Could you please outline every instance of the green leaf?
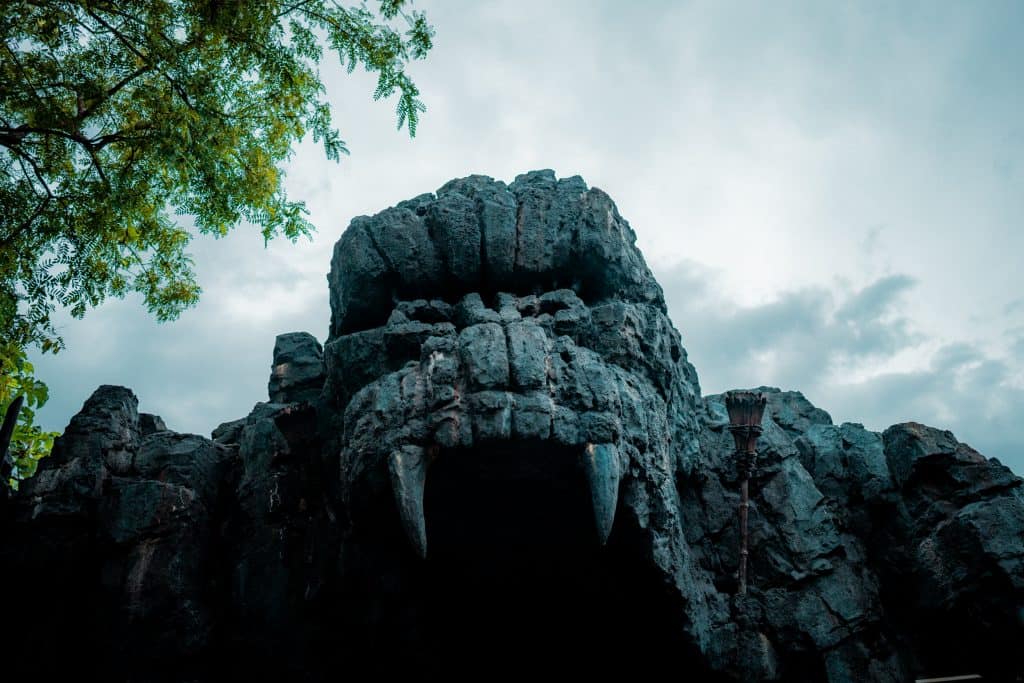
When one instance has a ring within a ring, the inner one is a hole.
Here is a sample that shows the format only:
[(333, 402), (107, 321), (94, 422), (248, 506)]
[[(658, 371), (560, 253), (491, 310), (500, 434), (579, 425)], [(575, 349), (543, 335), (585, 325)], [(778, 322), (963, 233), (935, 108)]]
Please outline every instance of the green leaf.
[(0, 407), (24, 393), (26, 410), (18, 425), (19, 476), (23, 476), (52, 444), (52, 437), (33, 428), (34, 411), (45, 404), (49, 394), (24, 353), (29, 347), (56, 354), (64, 345), (50, 318), (59, 306), (78, 319), (108, 297), (139, 293), (146, 307), (159, 321), (173, 320), (198, 301), (201, 292), (188, 247), (193, 234), (225, 235), (241, 224), (251, 224), (269, 241), (280, 234), (293, 241), (314, 231), (304, 204), (285, 197), (283, 166), (308, 131), (331, 161), (350, 153), (332, 121), (320, 73), (325, 49), (335, 52), (339, 65), (350, 71), (359, 66), (378, 76), (373, 98), (397, 96), (396, 121), (414, 137), (423, 107), (407, 68), (430, 51), (434, 33), (422, 13), (406, 11), (406, 0), (381, 0), (376, 12), (361, 3), (347, 7), (330, 0), (211, 3), (86, 3), (45, 1), (19, 4), (0, 21), (0, 33), (8, 49), (0, 51), (0, 252), (0, 360)]

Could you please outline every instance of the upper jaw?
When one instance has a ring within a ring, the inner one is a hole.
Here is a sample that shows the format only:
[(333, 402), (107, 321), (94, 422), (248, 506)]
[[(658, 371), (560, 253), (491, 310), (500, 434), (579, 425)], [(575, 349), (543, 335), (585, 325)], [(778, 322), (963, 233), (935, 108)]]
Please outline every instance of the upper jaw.
[[(498, 295), (496, 310), (484, 307), (478, 295), (469, 295), (453, 308), (438, 302), (409, 302), (398, 305), (383, 333), (393, 346), (418, 347), (418, 357), (356, 391), (345, 409), (341, 463), (344, 487), (352, 497), (377, 495), (373, 491), (388, 482), (410, 543), (422, 557), (427, 553), (426, 519), (422, 508), (429, 465), (448, 449), (482, 447), (497, 441), (552, 442), (576, 454), (581, 470), (590, 487), (598, 542), (605, 543), (611, 531), (622, 477), (628, 466), (629, 441), (622, 439), (626, 433), (637, 434), (638, 425), (629, 423), (652, 409), (643, 403), (661, 400), (650, 385), (573, 340), (592, 324), (590, 309), (569, 289), (536, 296)], [(411, 311), (435, 318), (450, 308), (450, 319), (427, 322), (408, 319)]]

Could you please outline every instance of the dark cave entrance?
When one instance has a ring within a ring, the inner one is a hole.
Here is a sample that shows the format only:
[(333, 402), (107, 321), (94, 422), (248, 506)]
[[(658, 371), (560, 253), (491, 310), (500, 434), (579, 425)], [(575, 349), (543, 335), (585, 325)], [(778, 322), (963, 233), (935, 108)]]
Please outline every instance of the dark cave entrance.
[(543, 441), (496, 443), (470, 449), (443, 451), (428, 471), (425, 504), (429, 551), (422, 569), (421, 664), (423, 672), (491, 675), (511, 671), (535, 673), (664, 670), (696, 673), (702, 670), (683, 637), (681, 608), (650, 564), (639, 531), (619, 518), (606, 548), (598, 543), (588, 487), (573, 450)]

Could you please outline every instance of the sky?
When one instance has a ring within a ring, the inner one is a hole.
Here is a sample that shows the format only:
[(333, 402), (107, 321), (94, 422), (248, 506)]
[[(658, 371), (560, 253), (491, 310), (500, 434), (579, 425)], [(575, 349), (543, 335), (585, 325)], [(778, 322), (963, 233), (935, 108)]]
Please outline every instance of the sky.
[(475, 172), (507, 181), (531, 169), (549, 168), (607, 191), (637, 233), (638, 244), (659, 280), (705, 394), (762, 385), (800, 391), (839, 422), (859, 422), (876, 431), (910, 419), (953, 431), (958, 438), (1024, 475), (1024, 229), (1024, 2), (658, 2), (418, 0), (437, 30), (433, 52), (409, 69), (428, 107), (415, 140), (395, 130), (394, 101), (372, 101), (374, 78), (325, 61), (322, 72), (338, 127), (352, 154), (336, 165), (307, 139), (286, 167), (288, 196), (306, 201), (318, 232), (312, 241), (263, 243), (256, 229), (242, 225), (226, 239), (198, 238), (191, 244), (204, 294), (199, 305), (171, 324), (155, 324), (136, 297), (109, 301), (79, 321), (62, 319), (67, 351), (36, 360), (37, 375), (51, 388), (51, 400), (38, 416), (44, 427), (60, 431), (98, 384), (132, 386), (144, 411), (160, 414), (173, 430), (208, 434), (218, 423), (243, 416), (265, 396), (275, 334), (305, 329), (324, 342), (330, 316), (326, 279), (332, 246), (350, 221)]

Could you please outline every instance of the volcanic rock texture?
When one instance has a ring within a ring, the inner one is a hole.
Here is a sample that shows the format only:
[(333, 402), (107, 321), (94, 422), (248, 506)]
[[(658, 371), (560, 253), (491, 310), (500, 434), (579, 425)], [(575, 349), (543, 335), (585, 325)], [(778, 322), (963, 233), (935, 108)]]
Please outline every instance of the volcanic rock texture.
[(633, 676), (666, 671), (683, 680), (904, 681), (925, 675), (983, 674), (986, 680), (1016, 680), (1023, 670), (1016, 650), (1024, 640), (1024, 492), (1021, 479), (943, 431), (908, 422), (878, 434), (853, 423), (838, 425), (798, 393), (762, 387), (768, 400), (757, 470), (752, 481), (750, 590), (736, 596), (738, 486), (722, 396), (705, 397), (630, 227), (602, 191), (542, 170), (521, 176), (510, 185), (474, 175), (352, 223), (335, 246), (330, 275), (331, 327), (323, 348), (309, 333), (280, 335), (275, 344), (268, 403), (214, 430), (212, 439), (170, 432), (159, 417), (139, 413), (130, 389), (101, 386), (73, 420), (38, 474), (4, 505), (0, 555), (6, 587), (5, 615), (14, 632), (4, 658), (14, 672), (127, 680), (319, 679), (398, 673), (459, 679), (518, 672)]

